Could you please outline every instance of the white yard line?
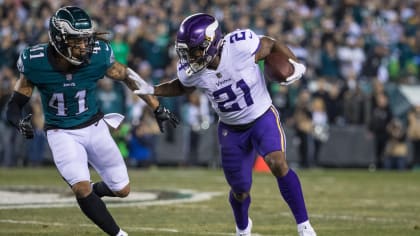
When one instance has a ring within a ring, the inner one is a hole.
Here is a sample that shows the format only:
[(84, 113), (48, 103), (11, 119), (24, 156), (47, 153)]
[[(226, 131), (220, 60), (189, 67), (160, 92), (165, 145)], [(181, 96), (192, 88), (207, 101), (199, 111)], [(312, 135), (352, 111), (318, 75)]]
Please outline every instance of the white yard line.
[(336, 215), (331, 215), (315, 214), (311, 214), (311, 217), (315, 218), (330, 219), (335, 219), (347, 221), (365, 221), (383, 223), (407, 223), (411, 222), (410, 220), (402, 218), (386, 218), (382, 217), (378, 218), (379, 217), (361, 216), (356, 216)]
[[(310, 214), (310, 218), (329, 219), (337, 220), (350, 221), (358, 222), (361, 221), (365, 221), (383, 223), (408, 223), (411, 221), (407, 219), (398, 218), (394, 218), (374, 217), (355, 215), (339, 215), (333, 214), (329, 215), (323, 214)], [(283, 212), (279, 215), (284, 216), (292, 217), (290, 213)]]
[[(390, 218), (362, 217), (360, 216), (338, 215), (312, 214), (311, 215), (312, 218), (329, 219), (348, 221), (364, 221), (384, 223), (406, 223), (410, 222), (409, 220)], [(70, 227), (70, 225), (68, 224), (56, 222), (29, 221), (22, 220), (5, 219), (0, 219), (0, 223), (16, 224), (37, 225), (44, 225), (62, 227)], [(171, 228), (161, 228), (145, 227), (129, 226), (123, 228), (133, 232), (141, 232), (145, 231), (160, 232), (164, 232), (178, 234), (192, 233), (190, 232), (186, 232)], [(193, 234), (200, 235), (210, 235), (231, 236), (235, 235), (234, 233), (222, 232), (196, 232)], [(97, 227), (93, 224), (79, 224), (80, 227)], [(291, 217), (290, 213), (283, 212), (279, 215), (284, 216)], [(263, 234), (258, 234), (254, 233), (253, 236), (273, 236), (271, 235)]]
[[(6, 219), (0, 219), (0, 223), (17, 224), (41, 225), (55, 226), (66, 227), (70, 227), (70, 225), (69, 224), (53, 222), (31, 221), (20, 220)], [(182, 235), (188, 233), (193, 233), (191, 232), (183, 232), (176, 229), (166, 228), (141, 227), (124, 227), (127, 231), (136, 232), (150, 231), (157, 232), (165, 232), (177, 234), (181, 234)], [(234, 233), (216, 232), (194, 232), (195, 235), (214, 235), (227, 236), (231, 236), (235, 235)], [(98, 227), (93, 224), (80, 224), (77, 226), (82, 227)], [(252, 234), (255, 236), (268, 236), (270, 235)], [(74, 227), (73, 223), (71, 226)]]
[[(70, 226), (69, 224), (53, 222), (32, 221), (17, 220), (7, 219), (0, 219), (0, 223), (19, 224), (40, 225), (56, 226), (65, 227)], [(126, 227), (123, 229), (129, 229), (132, 231), (145, 231), (166, 232), (171, 232), (178, 233), (179, 231), (175, 229), (163, 228), (140, 227)], [(82, 227), (98, 227), (93, 224), (80, 224), (77, 226)]]

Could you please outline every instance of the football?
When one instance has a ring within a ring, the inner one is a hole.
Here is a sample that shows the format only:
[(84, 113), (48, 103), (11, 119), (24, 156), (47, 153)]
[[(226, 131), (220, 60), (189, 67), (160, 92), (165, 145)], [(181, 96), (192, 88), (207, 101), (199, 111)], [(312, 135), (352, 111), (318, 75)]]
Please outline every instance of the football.
[(282, 53), (278, 52), (274, 53), (272, 53), (268, 55), (265, 59), (264, 64), (264, 72), (265, 78), (271, 81), (282, 82), (284, 82), (287, 77), (288, 77), (294, 73), (294, 68), (292, 64), (288, 61), (288, 57)]

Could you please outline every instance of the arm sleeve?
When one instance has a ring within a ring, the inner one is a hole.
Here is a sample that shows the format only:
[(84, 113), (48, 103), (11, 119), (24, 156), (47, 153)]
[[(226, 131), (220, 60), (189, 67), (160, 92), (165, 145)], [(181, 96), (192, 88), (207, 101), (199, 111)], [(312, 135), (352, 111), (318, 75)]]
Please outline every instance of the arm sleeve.
[(9, 123), (13, 126), (17, 128), (18, 128), (19, 122), (21, 118), (21, 116), (22, 110), (26, 103), (29, 101), (30, 97), (28, 97), (15, 91), (12, 95), (8, 102), (7, 107), (6, 113), (6, 117)]

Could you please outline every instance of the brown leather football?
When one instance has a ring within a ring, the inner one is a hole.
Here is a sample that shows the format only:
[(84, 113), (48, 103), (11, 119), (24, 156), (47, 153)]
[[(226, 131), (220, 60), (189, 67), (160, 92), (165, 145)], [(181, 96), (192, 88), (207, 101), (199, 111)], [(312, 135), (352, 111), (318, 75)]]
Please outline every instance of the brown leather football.
[(292, 64), (288, 61), (288, 57), (282, 53), (278, 52), (274, 53), (272, 53), (268, 55), (265, 59), (264, 66), (264, 74), (267, 79), (271, 81), (284, 82), (286, 78), (293, 74), (294, 70), (294, 68)]

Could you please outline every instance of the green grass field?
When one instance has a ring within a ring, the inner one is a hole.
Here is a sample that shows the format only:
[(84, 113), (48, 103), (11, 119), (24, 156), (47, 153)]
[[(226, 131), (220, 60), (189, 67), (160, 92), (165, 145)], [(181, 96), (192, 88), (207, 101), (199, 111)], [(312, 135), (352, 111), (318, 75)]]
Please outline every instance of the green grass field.
[[(312, 222), (319, 236), (403, 236), (420, 235), (420, 172), (369, 172), (365, 170), (297, 170), (301, 179), (307, 206)], [(182, 198), (188, 195), (169, 193), (181, 189), (187, 189), (199, 192), (211, 192), (219, 194), (210, 199), (196, 202), (182, 202), (162, 205), (150, 203), (126, 206), (108, 204), (119, 225), (131, 235), (164, 236), (187, 235), (191, 236), (210, 235), (234, 235), (234, 223), (230, 207), (227, 200), (228, 189), (221, 170), (193, 169), (165, 169), (144, 170), (130, 169), (132, 192), (161, 192), (161, 196), (169, 198)], [(105, 235), (80, 212), (77, 205), (67, 207), (49, 208), (42, 207), (10, 209), (0, 208), (0, 235), (58, 235), (62, 236), (77, 235)], [(289, 209), (280, 196), (274, 178), (268, 173), (255, 173), (250, 214), (254, 223), (253, 233), (260, 236), (287, 235), (297, 236), (295, 223)], [(38, 169), (0, 169), (0, 201), (6, 206), (8, 196), (1, 190), (21, 190), (21, 196), (27, 196), (28, 192), (57, 192), (65, 196), (71, 193), (53, 167)], [(97, 176), (93, 174), (93, 179), (98, 180)], [(130, 201), (122, 198), (121, 202)]]

